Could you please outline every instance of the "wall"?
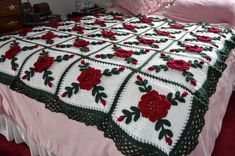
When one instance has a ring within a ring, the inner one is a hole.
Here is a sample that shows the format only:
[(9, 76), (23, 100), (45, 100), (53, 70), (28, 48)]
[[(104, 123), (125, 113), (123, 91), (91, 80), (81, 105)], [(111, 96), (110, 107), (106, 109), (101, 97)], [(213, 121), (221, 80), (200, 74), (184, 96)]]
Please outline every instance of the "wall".
[[(53, 13), (54, 14), (58, 14), (62, 15), (62, 18), (65, 18), (68, 13), (70, 13), (75, 10), (74, 3), (74, 1), (72, 0), (29, 0), (29, 1), (32, 5), (33, 7), (33, 4), (37, 3), (46, 2), (48, 3)], [(28, 0), (22, 0), (22, 2), (26, 1)]]
[(116, 0), (95, 0), (97, 4), (101, 7), (106, 8), (113, 6), (116, 2)]
[[(58, 14), (62, 15), (62, 18), (65, 19), (68, 13), (72, 13), (70, 12), (75, 11), (74, 0), (29, 0), (29, 1), (32, 5), (36, 3), (46, 2), (50, 5), (51, 11), (52, 9), (53, 14)], [(98, 4), (103, 7), (108, 7), (112, 6), (112, 5), (115, 0), (96, 0), (97, 4)], [(28, 1), (26, 0), (22, 0), (22, 2)]]

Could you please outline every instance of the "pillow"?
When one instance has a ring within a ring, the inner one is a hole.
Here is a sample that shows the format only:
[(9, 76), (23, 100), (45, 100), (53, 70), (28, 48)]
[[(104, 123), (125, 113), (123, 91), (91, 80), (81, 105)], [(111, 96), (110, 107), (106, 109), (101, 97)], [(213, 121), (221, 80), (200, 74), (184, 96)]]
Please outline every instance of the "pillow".
[(117, 3), (117, 5), (121, 6), (123, 8), (131, 12), (135, 15), (139, 14), (143, 14), (148, 15), (158, 10), (162, 7), (168, 4), (168, 1), (170, 4), (170, 0), (118, 0)]
[(205, 22), (222, 23), (227, 23), (235, 25), (235, 0), (176, 0), (173, 4), (164, 15), (167, 17), (171, 18), (185, 22), (196, 22), (201, 21)]

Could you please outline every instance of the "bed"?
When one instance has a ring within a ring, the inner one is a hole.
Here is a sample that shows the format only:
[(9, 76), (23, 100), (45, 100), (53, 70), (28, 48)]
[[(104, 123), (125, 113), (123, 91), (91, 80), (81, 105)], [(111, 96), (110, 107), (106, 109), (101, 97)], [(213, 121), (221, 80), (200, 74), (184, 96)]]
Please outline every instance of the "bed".
[[(47, 26), (23, 29), (16, 33), (0, 37), (0, 80), (1, 132), (10, 140), (15, 139), (17, 143), (24, 141), (29, 145), (32, 155), (80, 156), (101, 156), (142, 155), (211, 155), (216, 138), (220, 131), (222, 122), (233, 87), (235, 74), (235, 39), (233, 30), (220, 24), (199, 23), (182, 23), (166, 18), (171, 16), (157, 11), (157, 15), (146, 16), (142, 15), (132, 16), (123, 16), (119, 14), (96, 14), (82, 18), (74, 18), (68, 21), (51, 23)], [(151, 113), (151, 109), (156, 109), (161, 112)], [(89, 83), (84, 83), (90, 77)], [(157, 103), (155, 99), (162, 102)], [(161, 105), (156, 108), (156, 104)]]

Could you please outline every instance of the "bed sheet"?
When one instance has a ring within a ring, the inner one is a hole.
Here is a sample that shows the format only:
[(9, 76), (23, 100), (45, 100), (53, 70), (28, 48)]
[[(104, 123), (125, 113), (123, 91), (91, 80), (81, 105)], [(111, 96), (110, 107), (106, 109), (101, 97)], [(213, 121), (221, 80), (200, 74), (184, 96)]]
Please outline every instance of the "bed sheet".
[[(18, 93), (12, 91), (6, 86), (0, 83), (0, 104), (1, 112), (8, 116), (27, 132), (29, 136), (30, 136), (44, 148), (58, 156), (73, 156), (78, 154), (81, 156), (120, 156), (122, 155), (115, 146), (112, 140), (104, 137), (102, 132), (91, 126), (86, 126), (85, 124), (69, 119), (64, 115), (60, 113), (54, 113), (45, 108), (43, 104)], [(232, 90), (232, 83), (234, 83), (235, 67), (235, 50), (233, 50), (226, 62), (228, 66), (224, 72), (218, 83), (216, 92), (210, 99), (209, 109), (206, 113), (205, 119), (206, 123), (199, 138), (199, 144), (196, 148), (190, 155), (195, 156), (201, 155), (208, 156), (212, 153), (216, 138), (221, 130), (222, 119), (223, 119)]]

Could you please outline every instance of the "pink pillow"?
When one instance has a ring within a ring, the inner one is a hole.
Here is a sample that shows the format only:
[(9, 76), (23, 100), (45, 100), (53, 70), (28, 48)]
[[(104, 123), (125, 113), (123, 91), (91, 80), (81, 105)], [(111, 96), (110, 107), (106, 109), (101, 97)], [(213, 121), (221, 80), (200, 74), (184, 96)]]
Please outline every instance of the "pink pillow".
[(168, 17), (186, 22), (199, 22), (197, 21), (220, 23), (227, 23), (235, 25), (235, 0), (176, 0), (173, 4), (164, 15)]
[(131, 12), (136, 15), (139, 14), (143, 14), (148, 15), (158, 10), (165, 5), (166, 5), (169, 0), (118, 0), (116, 4), (127, 10)]

